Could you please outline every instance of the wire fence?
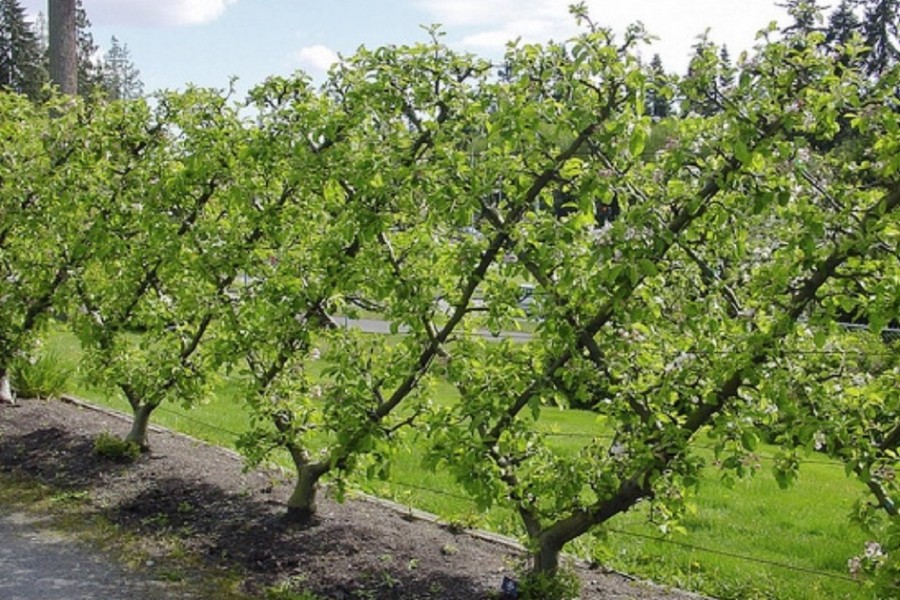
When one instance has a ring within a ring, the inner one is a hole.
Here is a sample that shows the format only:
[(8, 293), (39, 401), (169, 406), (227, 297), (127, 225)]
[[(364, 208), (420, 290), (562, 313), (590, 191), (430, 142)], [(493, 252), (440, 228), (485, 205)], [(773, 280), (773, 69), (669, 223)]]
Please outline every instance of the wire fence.
[[(736, 560), (748, 563), (778, 568), (790, 572), (862, 585), (862, 580), (831, 571), (825, 571), (761, 557), (708, 547), (677, 539), (672, 537), (653, 535), (614, 527), (607, 527), (605, 531), (626, 537), (677, 547), (688, 550)], [(470, 497), (452, 493), (422, 485), (392, 480), (391, 484), (405, 488), (428, 493), (436, 496), (458, 500), (462, 499), (472, 501)]]
[[(775, 568), (790, 572), (818, 578), (840, 581), (860, 585), (865, 583), (857, 578), (831, 571), (826, 571), (771, 559), (722, 549), (713, 548), (668, 536), (655, 535), (616, 527), (607, 527), (606, 532), (643, 541), (678, 547), (682, 549), (730, 559), (752, 564)], [(396, 479), (388, 479), (385, 484), (451, 500), (474, 503), (474, 499), (470, 496), (443, 489)], [(177, 410), (161, 406), (158, 410), (220, 434), (225, 434), (237, 439), (241, 433), (210, 423)], [(578, 437), (602, 437), (611, 438), (613, 434), (596, 434), (585, 432), (545, 432), (541, 433), (553, 436)], [(805, 460), (804, 463), (827, 465), (842, 469), (843, 465), (835, 461), (819, 460)], [(774, 460), (774, 456), (758, 455), (759, 459)], [(697, 447), (713, 450), (712, 446), (702, 445)]]

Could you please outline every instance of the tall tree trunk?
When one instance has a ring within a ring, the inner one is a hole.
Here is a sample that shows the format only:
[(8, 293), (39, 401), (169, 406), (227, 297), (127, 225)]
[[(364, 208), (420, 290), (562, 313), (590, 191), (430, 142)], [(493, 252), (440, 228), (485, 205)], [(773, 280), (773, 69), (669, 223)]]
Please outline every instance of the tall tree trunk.
[(76, 24), (76, 0), (48, 0), (50, 72), (51, 82), (58, 87), (62, 93), (70, 95), (77, 95), (77, 47)]
[(124, 440), (127, 442), (133, 442), (139, 445), (142, 451), (149, 451), (149, 445), (147, 439), (148, 428), (151, 414), (157, 405), (149, 404), (138, 404), (133, 406), (133, 419), (131, 429)]
[(5, 368), (0, 367), (0, 403), (6, 403), (15, 404), (15, 400), (11, 390), (8, 372)]

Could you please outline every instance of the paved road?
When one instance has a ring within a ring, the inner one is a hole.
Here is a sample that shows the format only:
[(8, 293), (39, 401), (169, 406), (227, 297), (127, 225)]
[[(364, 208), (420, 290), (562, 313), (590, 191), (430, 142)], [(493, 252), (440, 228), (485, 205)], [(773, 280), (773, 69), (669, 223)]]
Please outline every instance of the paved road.
[(163, 583), (150, 581), (128, 573), (100, 553), (83, 544), (67, 539), (43, 526), (40, 520), (21, 512), (4, 512), (6, 508), (0, 507), (0, 600), (160, 600), (177, 597)]
[[(341, 316), (332, 317), (337, 324), (341, 326), (357, 329), (369, 333), (390, 334), (390, 324), (386, 321), (371, 319), (351, 319)], [(481, 329), (472, 333), (490, 340), (506, 338), (516, 341), (526, 341), (532, 338), (532, 334), (520, 331), (505, 331), (495, 335), (487, 330)], [(401, 328), (401, 333), (405, 330)]]

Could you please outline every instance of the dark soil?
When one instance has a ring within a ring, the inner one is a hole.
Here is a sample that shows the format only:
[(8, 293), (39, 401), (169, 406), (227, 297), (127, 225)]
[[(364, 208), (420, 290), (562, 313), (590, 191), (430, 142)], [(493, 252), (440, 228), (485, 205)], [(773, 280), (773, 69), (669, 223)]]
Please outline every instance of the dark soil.
[[(290, 526), (282, 519), (290, 484), (271, 472), (245, 472), (240, 458), (231, 452), (163, 429), (150, 434), (152, 451), (131, 465), (116, 464), (93, 453), (93, 439), (104, 430), (122, 436), (129, 424), (119, 416), (62, 402), (24, 401), (15, 406), (0, 404), (0, 471), (26, 476), (59, 489), (79, 492), (96, 512), (126, 529), (144, 535), (175, 535), (210, 568), (236, 570), (241, 574), (243, 591), (254, 594), (286, 581), (297, 582), (297, 587), (331, 599), (476, 600), (498, 597), (503, 576), (512, 577), (521, 555), (511, 547), (466, 534), (454, 534), (434, 523), (412, 518), (377, 502), (351, 499), (342, 504), (321, 497), (317, 521), (305, 527)], [(587, 600), (626, 599), (670, 600), (697, 597), (635, 581), (617, 574), (577, 567), (582, 583), (582, 598)]]

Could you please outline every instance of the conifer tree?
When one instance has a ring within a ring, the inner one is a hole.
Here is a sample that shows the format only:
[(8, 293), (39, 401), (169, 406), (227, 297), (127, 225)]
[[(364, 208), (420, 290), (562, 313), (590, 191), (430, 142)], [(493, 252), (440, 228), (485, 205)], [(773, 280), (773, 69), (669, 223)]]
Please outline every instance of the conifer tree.
[(898, 62), (900, 58), (900, 48), (898, 48), (898, 37), (900, 37), (900, 0), (860, 0), (864, 10), (864, 15), (862, 28), (865, 43), (869, 49), (867, 60), (867, 70), (870, 75), (879, 75)]
[(792, 24), (784, 28), (782, 32), (802, 35), (806, 35), (814, 31), (821, 30), (822, 12), (824, 7), (818, 4), (817, 0), (786, 0), (782, 3), (776, 3), (776, 6), (783, 7), (794, 20)]
[(728, 50), (727, 45), (723, 45), (719, 54), (719, 69), (718, 84), (720, 90), (725, 90), (731, 88), (734, 83), (736, 71), (732, 63), (729, 51)]
[(654, 54), (651, 60), (650, 67), (651, 86), (647, 94), (647, 110), (650, 115), (655, 118), (663, 118), (668, 117), (671, 113), (671, 105), (668, 99), (664, 95), (659, 92), (664, 82), (665, 72), (661, 58), (659, 54)]
[(842, 0), (829, 18), (826, 33), (826, 43), (833, 48), (844, 45), (850, 40), (854, 33), (861, 32), (861, 23), (856, 13), (850, 0)]
[(81, 0), (76, 0), (76, 16), (77, 73), (79, 94), (85, 97), (90, 97), (96, 90), (104, 88), (103, 77), (98, 59), (99, 48), (95, 43), (90, 29), (91, 23), (84, 8)]
[(48, 78), (42, 64), (39, 42), (32, 26), (26, 19), (24, 9), (17, 0), (0, 0), (0, 89), (11, 91), (27, 95), (30, 99), (38, 99), (41, 88)]
[(104, 91), (111, 100), (135, 99), (143, 94), (143, 84), (140, 78), (140, 72), (133, 63), (127, 44), (119, 41), (115, 35), (111, 39), (111, 45), (104, 58), (102, 65), (102, 78)]
[(686, 115), (692, 113), (703, 116), (710, 116), (719, 112), (719, 58), (716, 46), (708, 38), (708, 30), (698, 38), (692, 48), (693, 52), (685, 79), (684, 91), (687, 95), (681, 102), (682, 113)]

